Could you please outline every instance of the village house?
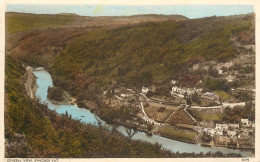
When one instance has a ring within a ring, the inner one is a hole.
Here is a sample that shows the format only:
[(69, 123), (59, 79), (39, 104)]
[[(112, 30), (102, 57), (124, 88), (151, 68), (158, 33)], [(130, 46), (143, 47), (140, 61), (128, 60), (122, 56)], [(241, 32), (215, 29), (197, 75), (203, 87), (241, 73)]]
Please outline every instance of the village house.
[(254, 124), (253, 122), (252, 127), (255, 128), (255, 123)]
[(214, 129), (211, 128), (205, 128), (204, 127), (203, 132), (209, 133), (207, 134), (212, 134), (212, 130)]
[(228, 75), (226, 78), (228, 82), (232, 82), (234, 80), (234, 76)]
[(243, 132), (244, 133), (240, 133), (238, 136), (239, 139), (249, 139), (249, 137), (247, 133)]
[(228, 124), (221, 124), (217, 123), (215, 129), (223, 129), (221, 130), (225, 129), (228, 129)]
[(146, 87), (142, 87), (142, 92), (143, 94), (147, 94), (147, 93), (149, 90), (150, 89)]
[(122, 97), (126, 97), (126, 94), (121, 94), (120, 96)]
[(223, 130), (221, 129), (215, 129), (215, 134), (217, 135), (221, 135), (222, 137), (223, 133)]
[(249, 123), (248, 119), (241, 119), (241, 123), (245, 125), (248, 125)]
[(187, 88), (177, 87), (178, 86), (173, 86), (172, 89), (171, 93), (172, 95), (176, 95), (183, 98), (186, 92), (187, 95), (190, 95), (194, 93), (195, 91), (191, 89)]
[(228, 126), (230, 128), (239, 128), (239, 124), (233, 124), (229, 123)]
[(236, 131), (227, 130), (227, 133), (229, 137), (234, 137), (236, 135)]
[(212, 136), (217, 135), (221, 135), (222, 137), (223, 133), (223, 130), (221, 129), (211, 129), (209, 132)]
[(171, 84), (175, 85), (177, 83), (175, 82), (177, 81), (173, 80), (172, 79)]

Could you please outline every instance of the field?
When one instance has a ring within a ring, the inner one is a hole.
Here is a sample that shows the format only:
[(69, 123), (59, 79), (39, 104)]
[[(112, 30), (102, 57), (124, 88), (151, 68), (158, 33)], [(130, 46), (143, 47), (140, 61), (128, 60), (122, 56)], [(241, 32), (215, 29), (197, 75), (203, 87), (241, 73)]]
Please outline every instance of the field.
[(222, 108), (220, 109), (188, 109), (187, 111), (191, 113), (191, 114), (196, 120), (201, 121), (211, 121), (216, 120), (221, 121), (223, 117), (223, 110)]
[(171, 113), (177, 109), (178, 108), (171, 106), (163, 106), (160, 104), (150, 102), (149, 105), (150, 106), (145, 107), (145, 111), (148, 116), (153, 119), (159, 122), (165, 122), (166, 118), (167, 120)]
[(194, 121), (185, 113), (183, 109), (179, 109), (178, 111), (171, 115), (169, 119), (168, 118), (167, 123), (175, 125), (176, 124), (188, 124), (193, 125), (194, 123)]
[(197, 136), (197, 132), (193, 131), (178, 129), (171, 126), (165, 126), (160, 129), (160, 132), (163, 136), (174, 139), (178, 139), (179, 140), (193, 142), (191, 141), (195, 140), (196, 136)]
[(224, 91), (214, 91), (212, 92), (218, 95), (218, 96), (225, 100), (231, 99), (230, 98), (231, 96), (227, 93)]

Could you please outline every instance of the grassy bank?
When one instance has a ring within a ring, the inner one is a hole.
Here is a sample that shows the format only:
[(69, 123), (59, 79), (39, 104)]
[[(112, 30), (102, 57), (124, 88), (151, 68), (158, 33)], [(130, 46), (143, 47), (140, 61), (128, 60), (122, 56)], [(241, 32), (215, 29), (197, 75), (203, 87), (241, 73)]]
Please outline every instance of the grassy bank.
[(217, 94), (219, 96), (223, 99), (226, 100), (230, 99), (231, 96), (227, 93), (224, 91), (213, 91), (213, 93)]
[(225, 110), (221, 109), (195, 109), (189, 108), (188, 111), (190, 113), (199, 121), (220, 121), (222, 120), (224, 115), (223, 112)]
[(161, 135), (171, 139), (187, 142), (194, 142), (194, 141), (197, 136), (197, 132), (189, 130), (178, 129), (171, 126), (165, 126), (161, 128), (160, 127), (160, 131)]

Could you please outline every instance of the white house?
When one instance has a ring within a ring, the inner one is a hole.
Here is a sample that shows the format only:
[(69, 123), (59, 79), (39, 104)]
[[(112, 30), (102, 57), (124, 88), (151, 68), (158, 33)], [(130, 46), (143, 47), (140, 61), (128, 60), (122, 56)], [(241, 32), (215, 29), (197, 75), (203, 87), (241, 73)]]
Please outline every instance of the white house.
[(175, 86), (173, 86), (172, 89), (171, 94), (173, 95), (174, 94), (179, 96), (180, 97), (184, 97), (184, 94), (187, 93), (187, 95), (190, 95), (194, 93), (195, 91), (191, 89), (187, 88), (183, 88)]
[(223, 130), (219, 129), (216, 129), (216, 134), (219, 135), (223, 135)]
[(170, 82), (174, 85), (177, 83), (175, 82), (177, 81), (173, 80)]
[(126, 97), (126, 94), (121, 94), (121, 97)]
[(255, 127), (255, 123), (254, 124), (253, 122), (252, 127)]
[(217, 123), (215, 129), (228, 129), (228, 124), (221, 124)]
[(204, 127), (203, 132), (210, 133), (213, 137), (212, 130), (213, 130), (215, 129), (209, 128), (205, 128)]
[(245, 124), (246, 125), (250, 124), (249, 123), (248, 119), (241, 119), (241, 123)]
[(237, 123), (233, 124), (229, 123), (228, 126), (230, 128), (239, 128), (239, 124), (235, 124)]
[(234, 80), (234, 76), (229, 75), (225, 78), (229, 81), (227, 82), (232, 82)]
[(213, 129), (212, 131), (213, 135), (223, 135), (223, 130), (221, 129)]
[(213, 136), (216, 135), (223, 135), (223, 130), (221, 129), (209, 129), (209, 133)]
[(142, 87), (142, 92), (143, 94), (147, 94), (147, 93), (149, 90), (150, 89), (146, 87)]

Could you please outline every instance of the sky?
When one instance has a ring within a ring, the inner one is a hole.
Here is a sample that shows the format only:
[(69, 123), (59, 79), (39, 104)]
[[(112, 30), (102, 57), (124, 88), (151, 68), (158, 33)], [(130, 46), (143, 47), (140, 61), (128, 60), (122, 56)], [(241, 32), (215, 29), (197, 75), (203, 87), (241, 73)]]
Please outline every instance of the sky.
[(24, 5), (24, 4), (9, 4), (5, 7), (7, 12), (20, 12), (42, 14), (46, 14), (69, 13), (75, 13), (79, 15), (86, 16), (125, 16), (143, 14), (163, 14), (167, 15), (176, 14), (185, 16), (191, 19), (194, 18), (198, 18), (212, 16), (216, 15), (217, 16), (224, 16), (242, 14), (250, 13), (254, 12), (254, 7), (251, 5), (134, 5), (136, 6), (130, 5), (50, 5), (28, 4)]

